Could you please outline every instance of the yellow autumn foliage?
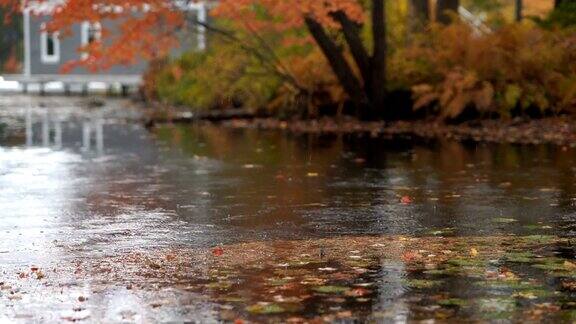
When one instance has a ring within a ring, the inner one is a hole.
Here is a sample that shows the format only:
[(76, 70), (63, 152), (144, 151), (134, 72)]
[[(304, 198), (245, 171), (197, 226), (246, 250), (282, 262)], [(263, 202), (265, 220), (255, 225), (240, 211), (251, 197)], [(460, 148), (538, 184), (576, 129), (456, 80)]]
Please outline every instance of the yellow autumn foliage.
[(503, 117), (525, 113), (528, 109), (539, 110), (542, 115), (576, 111), (576, 36), (568, 30), (546, 30), (531, 24), (512, 24), (487, 35), (476, 35), (466, 24), (454, 24), (447, 27), (438, 27), (430, 31), (429, 37), (398, 51), (391, 59), (390, 66), (395, 83), (413, 89), (415, 110), (433, 106), (441, 118), (448, 119), (456, 118), (468, 108), (474, 108), (482, 115), (491, 114)]

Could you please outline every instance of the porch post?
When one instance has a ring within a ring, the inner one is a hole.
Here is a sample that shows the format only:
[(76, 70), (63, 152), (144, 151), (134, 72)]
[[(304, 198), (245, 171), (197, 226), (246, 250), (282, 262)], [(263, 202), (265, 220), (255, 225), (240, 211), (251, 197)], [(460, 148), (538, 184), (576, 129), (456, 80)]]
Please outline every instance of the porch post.
[(23, 12), (23, 21), (24, 27), (23, 25), (24, 37), (24, 75), (28, 77), (31, 75), (31, 57), (30, 48), (31, 50), (30, 43), (30, 13), (28, 8), (22, 8)]

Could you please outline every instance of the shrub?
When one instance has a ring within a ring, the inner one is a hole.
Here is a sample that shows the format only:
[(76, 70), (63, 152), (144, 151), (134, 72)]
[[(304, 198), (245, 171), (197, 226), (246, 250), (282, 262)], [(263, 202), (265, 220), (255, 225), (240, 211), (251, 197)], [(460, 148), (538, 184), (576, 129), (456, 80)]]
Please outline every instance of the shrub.
[(269, 101), (279, 86), (279, 80), (273, 76), (263, 73), (251, 62), (251, 58), (234, 46), (227, 44), (221, 44), (213, 48), (208, 52), (190, 52), (174, 60), (158, 62), (149, 70), (145, 79), (148, 96), (172, 105), (183, 105), (195, 110), (215, 108), (227, 108), (241, 104), (257, 108), (262, 106)]
[[(210, 49), (206, 52), (190, 52), (176, 59), (160, 61), (152, 65), (145, 77), (144, 91), (147, 96), (171, 105), (183, 105), (195, 110), (220, 108), (241, 107), (255, 111), (263, 109), (282, 115), (306, 112), (311, 115), (316, 115), (316, 108), (326, 105), (337, 105), (345, 101), (344, 94), (321, 53), (302, 36), (294, 33), (288, 33), (284, 35), (260, 33), (258, 36), (275, 52), (266, 51), (258, 52), (258, 44), (242, 43), (243, 39), (250, 36), (238, 33), (242, 39), (232, 42), (224, 37), (212, 36)], [(287, 82), (286, 78), (292, 78), (293, 82)]]
[(543, 114), (548, 114), (573, 111), (576, 107), (576, 38), (567, 31), (548, 31), (529, 24), (515, 24), (507, 26), (491, 34), (476, 37), (465, 24), (455, 24), (448, 27), (433, 30), (426, 41), (417, 43), (399, 52), (391, 65), (395, 66), (394, 62), (404, 59), (407, 63), (399, 64), (409, 67), (396, 71), (397, 83), (412, 87), (414, 95), (414, 109), (433, 107), (443, 119), (457, 118), (469, 107), (474, 107), (479, 114), (506, 117), (524, 113), (531, 108), (537, 108)]

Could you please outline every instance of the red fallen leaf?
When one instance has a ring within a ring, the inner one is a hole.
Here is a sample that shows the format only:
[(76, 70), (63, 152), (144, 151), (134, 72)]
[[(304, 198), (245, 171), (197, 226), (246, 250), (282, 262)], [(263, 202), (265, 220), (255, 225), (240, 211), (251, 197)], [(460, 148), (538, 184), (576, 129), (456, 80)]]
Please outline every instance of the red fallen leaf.
[(218, 246), (219, 247), (215, 247), (212, 251), (212, 253), (213, 255), (219, 257), (217, 256), (221, 256), (225, 253), (224, 252), (223, 248)]
[(370, 294), (371, 292), (372, 291), (362, 288), (356, 288), (346, 292), (347, 297), (348, 296), (355, 297), (362, 297)]
[(354, 277), (353, 276), (352, 274), (346, 274), (341, 272), (337, 272), (330, 275), (330, 278), (333, 280), (350, 280)]
[(413, 199), (409, 196), (403, 196), (400, 201), (401, 203), (406, 205), (407, 204), (411, 204), (413, 201)]
[(30, 268), (32, 272), (35, 272), (39, 270), (39, 268), (35, 266), (33, 266)]
[(281, 181), (281, 180), (285, 180), (286, 179), (284, 175), (280, 174), (279, 174), (275, 176), (275, 179)]
[(341, 311), (336, 314), (338, 318), (348, 318), (352, 317), (352, 312), (350, 311)]
[(401, 257), (404, 262), (411, 262), (422, 258), (422, 255), (416, 252), (408, 251), (403, 253), (402, 257)]
[(353, 160), (354, 162), (354, 163), (358, 164), (362, 164), (366, 162), (366, 160), (362, 158), (357, 158)]
[(87, 298), (83, 296), (79, 296), (78, 299), (79, 302), (84, 302), (88, 299)]
[(234, 324), (244, 324), (244, 321), (241, 319), (236, 319), (234, 322)]
[(566, 282), (562, 282), (562, 288), (569, 291), (574, 292), (576, 292), (576, 281), (564, 281)]
[(175, 255), (171, 253), (166, 255), (166, 260), (169, 261), (174, 261), (176, 259), (176, 255)]
[(296, 283), (288, 283), (283, 285), (277, 288), (280, 290), (292, 290), (297, 288), (298, 286), (298, 284)]

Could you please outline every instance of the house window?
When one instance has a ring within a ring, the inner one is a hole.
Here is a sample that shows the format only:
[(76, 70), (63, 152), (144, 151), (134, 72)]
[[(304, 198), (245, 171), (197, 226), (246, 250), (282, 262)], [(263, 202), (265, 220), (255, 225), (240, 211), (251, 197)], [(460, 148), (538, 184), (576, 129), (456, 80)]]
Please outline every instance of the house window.
[(59, 32), (49, 32), (45, 30), (46, 26), (42, 23), (41, 30), (41, 35), (40, 39), (41, 43), (41, 59), (43, 63), (58, 63), (60, 60), (60, 47)]
[[(82, 25), (82, 32), (81, 36), (82, 40), (82, 48), (96, 42), (100, 41), (102, 36), (102, 28), (100, 23), (96, 22), (97, 23), (84, 22)], [(81, 55), (82, 59), (87, 59), (90, 54), (84, 51)]]

